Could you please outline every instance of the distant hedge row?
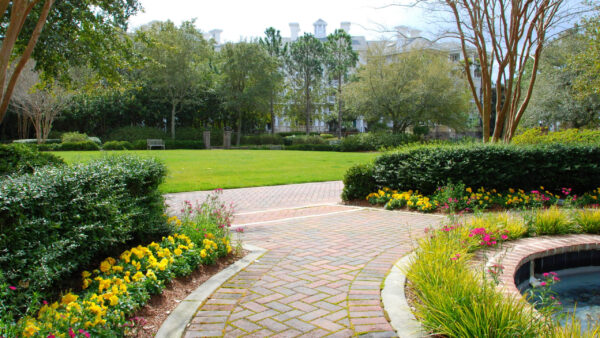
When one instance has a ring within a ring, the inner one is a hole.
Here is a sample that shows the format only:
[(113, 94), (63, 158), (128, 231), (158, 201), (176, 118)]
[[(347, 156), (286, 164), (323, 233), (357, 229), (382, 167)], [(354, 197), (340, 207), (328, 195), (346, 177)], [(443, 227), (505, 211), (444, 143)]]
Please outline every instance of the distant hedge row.
[(17, 286), (25, 291), (19, 293), (19, 297), (12, 297), (10, 293), (0, 292), (0, 303), (13, 308), (26, 308), (29, 302), (39, 301), (39, 296), (45, 297), (57, 286), (69, 280), (72, 274), (85, 268), (98, 259), (112, 254), (129, 241), (146, 243), (170, 232), (164, 216), (164, 201), (157, 187), (164, 179), (166, 170), (164, 165), (152, 159), (140, 159), (132, 157), (108, 157), (85, 164), (54, 167), (48, 166), (38, 169), (32, 174), (4, 176), (0, 182), (0, 285)]
[(529, 190), (538, 189), (541, 185), (551, 192), (559, 192), (562, 187), (569, 187), (578, 193), (590, 191), (600, 186), (600, 147), (581, 145), (564, 145), (560, 144), (529, 146), (472, 144), (471, 145), (419, 146), (381, 155), (370, 165), (355, 166), (348, 171), (344, 179), (345, 186), (343, 196), (343, 200), (361, 199), (378, 188), (385, 187), (402, 191), (417, 190), (424, 194), (432, 194), (438, 187), (450, 182), (457, 183), (461, 182), (468, 186), (476, 188), (481, 187), (505, 190), (511, 188)]

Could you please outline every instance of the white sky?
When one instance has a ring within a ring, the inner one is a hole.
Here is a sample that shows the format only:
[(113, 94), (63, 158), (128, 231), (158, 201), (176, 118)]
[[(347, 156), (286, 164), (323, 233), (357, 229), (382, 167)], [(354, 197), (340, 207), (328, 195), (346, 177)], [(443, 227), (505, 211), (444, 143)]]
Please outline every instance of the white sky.
[(196, 25), (203, 33), (215, 29), (222, 29), (221, 42), (231, 41), (236, 42), (242, 38), (261, 37), (267, 27), (272, 26), (281, 31), (282, 37), (290, 37), (289, 22), (299, 22), (301, 32), (313, 32), (313, 23), (320, 18), (327, 22), (327, 35), (339, 27), (342, 21), (352, 22), (350, 35), (365, 35), (369, 41), (382, 37), (385, 29), (391, 30), (395, 26), (404, 25), (428, 31), (431, 26), (426, 23), (426, 16), (419, 10), (395, 6), (382, 8), (395, 0), (278, 0), (255, 0), (251, 1), (219, 0), (210, 1), (196, 0), (140, 0), (145, 11), (130, 19), (130, 30), (154, 20), (164, 21), (168, 19), (178, 24), (182, 21), (196, 18)]

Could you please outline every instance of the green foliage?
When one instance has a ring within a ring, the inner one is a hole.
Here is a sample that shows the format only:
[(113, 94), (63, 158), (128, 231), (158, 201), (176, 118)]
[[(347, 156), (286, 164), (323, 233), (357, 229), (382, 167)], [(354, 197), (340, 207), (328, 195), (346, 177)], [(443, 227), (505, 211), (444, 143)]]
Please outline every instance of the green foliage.
[(108, 157), (88, 163), (55, 168), (47, 167), (38, 170), (33, 174), (4, 177), (0, 186), (0, 245), (3, 249), (0, 253), (0, 269), (3, 273), (0, 284), (14, 285), (23, 288), (19, 298), (5, 297), (0, 302), (16, 311), (26, 308), (35, 295), (51, 296), (59, 285), (67, 280), (72, 275), (99, 259), (110, 254), (130, 241), (140, 243), (159, 238), (171, 231), (164, 216), (164, 201), (157, 188), (166, 175), (165, 166), (153, 159), (140, 159), (133, 157)]
[(17, 144), (5, 145), (0, 144), (0, 176), (11, 174), (19, 174), (32, 173), (41, 167), (49, 165), (54, 166), (58, 166), (64, 164), (64, 161), (58, 157), (53, 155), (39, 152), (35, 147)]
[(262, 134), (260, 135), (250, 135), (242, 136), (241, 141), (241, 145), (279, 145), (283, 144), (283, 138), (278, 134), (271, 135), (269, 134)]
[(64, 142), (58, 145), (53, 149), (51, 150), (73, 151), (78, 150), (78, 151), (83, 150), (100, 150), (100, 146), (97, 143), (90, 140), (85, 140), (87, 141), (71, 142)]
[(108, 140), (117, 141), (126, 141), (133, 142), (137, 140), (143, 140), (144, 142), (148, 139), (163, 139), (168, 136), (162, 131), (160, 129), (149, 127), (128, 126), (116, 129), (107, 136)]
[(201, 141), (189, 140), (174, 140), (169, 139), (165, 140), (165, 148), (168, 149), (204, 149), (205, 147), (203, 142)]
[(439, 146), (416, 146), (381, 155), (375, 161), (373, 174), (378, 187), (388, 187), (398, 191), (417, 190), (424, 194), (429, 194), (450, 181), (456, 183), (461, 182), (470, 187), (481, 187), (503, 191), (512, 187), (527, 190), (536, 190), (541, 184), (548, 191), (555, 193), (560, 192), (563, 187), (572, 188), (575, 193), (586, 192), (592, 187), (600, 186), (600, 147), (576, 145), (513, 146), (507, 145), (462, 144)]
[(288, 136), (283, 139), (283, 144), (288, 145), (312, 144), (323, 144), (327, 142), (324, 139), (317, 135), (291, 135), (293, 136)]
[(61, 135), (61, 141), (64, 143), (82, 142), (88, 140), (88, 136), (84, 133), (74, 132), (66, 132)]
[(129, 150), (133, 149), (133, 145), (130, 142), (126, 141), (110, 141), (105, 143), (104, 143), (102, 147), (103, 150)]
[(342, 200), (346, 201), (362, 199), (366, 197), (371, 192), (376, 188), (377, 183), (374, 178), (374, 167), (370, 164), (360, 164), (349, 168), (343, 178), (344, 188), (342, 192)]
[(391, 133), (381, 132), (379, 133), (361, 133), (349, 136), (343, 139), (340, 144), (340, 150), (345, 152), (354, 151), (375, 151), (384, 148), (396, 147), (407, 144), (419, 141), (419, 137), (415, 135), (403, 133)]
[(587, 18), (584, 22), (586, 29), (583, 39), (584, 39), (585, 48), (576, 55), (570, 59), (570, 68), (576, 71), (578, 75), (575, 81), (575, 88), (578, 92), (580, 97), (594, 96), (598, 101), (598, 95), (600, 92), (600, 8), (596, 6), (594, 16)]
[(576, 223), (582, 228), (583, 232), (593, 234), (600, 234), (600, 210), (597, 209), (593, 210), (580, 210), (575, 212), (573, 216)]
[(545, 210), (534, 213), (534, 214), (529, 221), (530, 232), (531, 231), (537, 235), (554, 235), (576, 233), (580, 231), (576, 224), (572, 221), (568, 215), (555, 206), (553, 206)]
[(297, 144), (293, 145), (285, 146), (285, 150), (292, 150), (313, 151), (339, 151), (339, 146), (337, 145), (323, 144), (314, 144), (311, 143), (307, 144)]
[(367, 63), (357, 70), (354, 81), (345, 86), (342, 100), (355, 116), (365, 116), (370, 125), (381, 121), (392, 123), (392, 128), (395, 133), (406, 131), (411, 126), (439, 123), (454, 128), (462, 128), (466, 122), (466, 112), (470, 109), (466, 83), (446, 54), (429, 51), (416, 51), (401, 53), (391, 56), (381, 49), (372, 48), (367, 54)]
[(550, 132), (544, 133), (541, 128), (533, 128), (527, 130), (521, 134), (516, 136), (512, 139), (512, 144), (518, 145), (537, 144), (563, 144), (600, 145), (600, 130), (576, 129), (568, 129), (555, 132)]

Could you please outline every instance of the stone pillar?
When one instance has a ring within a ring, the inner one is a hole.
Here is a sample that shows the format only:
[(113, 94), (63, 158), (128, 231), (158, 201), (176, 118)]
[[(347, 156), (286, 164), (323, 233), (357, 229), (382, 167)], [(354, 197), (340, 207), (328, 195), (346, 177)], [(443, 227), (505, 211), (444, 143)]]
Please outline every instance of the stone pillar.
[(211, 149), (211, 144), (210, 140), (211, 140), (210, 136), (211, 132), (209, 131), (204, 131), (203, 134), (203, 140), (205, 147), (205, 149)]
[(227, 130), (223, 132), (223, 145), (224, 149), (230, 149), (231, 147), (231, 139), (232, 131), (227, 131)]

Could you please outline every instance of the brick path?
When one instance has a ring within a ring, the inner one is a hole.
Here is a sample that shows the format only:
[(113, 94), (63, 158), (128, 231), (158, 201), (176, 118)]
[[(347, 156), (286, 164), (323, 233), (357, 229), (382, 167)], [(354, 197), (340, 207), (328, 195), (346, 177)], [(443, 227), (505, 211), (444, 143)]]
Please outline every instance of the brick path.
[[(234, 223), (254, 223), (246, 227), (242, 239), (244, 243), (259, 246), (268, 250), (261, 258), (223, 284), (198, 310), (186, 332), (185, 337), (223, 336), (228, 337), (348, 337), (359, 335), (374, 337), (394, 337), (395, 333), (386, 318), (382, 308), (380, 292), (383, 280), (395, 262), (413, 248), (412, 239), (422, 235), (425, 227), (438, 223), (443, 218), (429, 215), (367, 209), (340, 205), (332, 206), (327, 205), (276, 211), (242, 213)], [(286, 195), (287, 199), (278, 205), (276, 199), (268, 202), (265, 209), (279, 209), (291, 204), (296, 206), (315, 201), (290, 193), (290, 189), (298, 192), (308, 188), (304, 187), (281, 186), (268, 189), (275, 196)], [(327, 182), (321, 185), (311, 184), (320, 193), (311, 193), (310, 196), (320, 196), (316, 201), (339, 202), (339, 191), (334, 194), (325, 191), (341, 190), (340, 182)], [(246, 194), (242, 210), (258, 210), (261, 204)], [(246, 192), (266, 193), (264, 189), (248, 188)], [(225, 196), (241, 196), (239, 191), (228, 195), (226, 190)]]
[[(340, 203), (340, 196), (343, 186), (342, 181), (332, 181), (328, 182), (309, 183), (262, 187), (244, 188), (223, 190), (222, 199), (228, 204), (232, 202), (235, 204), (235, 212), (240, 213), (275, 209), (304, 207), (309, 205), (330, 204)], [(211, 191), (200, 191), (196, 192), (189, 192), (170, 194), (165, 195), (168, 204), (172, 207), (176, 208), (182, 205), (183, 201), (188, 200), (194, 202), (198, 200), (203, 201)]]

